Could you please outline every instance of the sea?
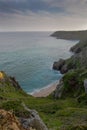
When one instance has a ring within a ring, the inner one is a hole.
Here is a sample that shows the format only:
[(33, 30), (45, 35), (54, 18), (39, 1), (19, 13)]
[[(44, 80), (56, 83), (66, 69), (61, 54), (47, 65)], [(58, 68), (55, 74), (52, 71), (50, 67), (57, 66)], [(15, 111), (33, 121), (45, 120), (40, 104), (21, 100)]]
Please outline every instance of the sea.
[(71, 47), (77, 43), (77, 41), (72, 41), (57, 39), (53, 37), (49, 36), (54, 32), (0, 32), (0, 70), (6, 71), (5, 72), (9, 75), (15, 77), (23, 89), (25, 91), (28, 93), (32, 93), (40, 90), (41, 89), (46, 87), (56, 82), (60, 79), (62, 75), (61, 76), (60, 72), (53, 70), (52, 68), (54, 61), (58, 61), (61, 58), (65, 59), (70, 57), (72, 54), (73, 53), (69, 52), (70, 47)]

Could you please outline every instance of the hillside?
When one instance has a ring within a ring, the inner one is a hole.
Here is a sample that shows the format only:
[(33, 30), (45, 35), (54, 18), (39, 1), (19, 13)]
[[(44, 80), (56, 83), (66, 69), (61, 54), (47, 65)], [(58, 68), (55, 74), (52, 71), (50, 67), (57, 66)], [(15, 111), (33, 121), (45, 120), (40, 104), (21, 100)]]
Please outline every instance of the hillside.
[[(46, 126), (43, 122), (39, 116), (39, 113), (38, 115), (37, 111), (31, 109), (26, 106), (25, 103), (26, 102), (29, 100), (33, 103), (34, 99), (33, 97), (25, 93), (22, 89), (19, 84), (15, 79), (14, 77), (9, 77), (5, 72), (1, 71), (0, 74), (0, 109), (1, 107), (0, 112), (0, 128), (3, 128), (1, 129), (0, 130), (8, 130), (6, 129), (11, 130), (48, 130)], [(17, 120), (15, 116), (15, 114), (17, 116)], [(31, 106), (29, 103), (27, 104)]]
[[(87, 97), (86, 92), (87, 83), (85, 87), (84, 85), (85, 81), (86, 83), (87, 77), (87, 59), (86, 61), (87, 57), (87, 41), (86, 39), (84, 40), (80, 40), (79, 43), (78, 43), (72, 47), (71, 47), (70, 51), (74, 53), (73, 54), (69, 59), (63, 60), (65, 59), (61, 59), (58, 61), (54, 62), (53, 67), (53, 69), (60, 71), (63, 74), (65, 74), (62, 79), (62, 85), (60, 80), (60, 84), (57, 87), (54, 93), (54, 97), (57, 98), (64, 97), (66, 98), (67, 96), (71, 97), (78, 98), (78, 100), (83, 97), (85, 103)], [(83, 34), (84, 36), (84, 31)], [(81, 32), (82, 34), (82, 31)]]
[[(0, 72), (0, 110), (2, 111), (6, 110), (5, 113), (11, 113), (10, 114), (13, 113), (17, 116), (14, 118), (17, 118), (20, 125), (21, 122), (21, 127), (26, 130), (32, 130), (32, 128), (36, 130), (47, 130), (47, 128), (48, 127), (49, 130), (81, 130), (86, 130), (87, 128), (87, 110), (86, 101), (85, 104), (80, 96), (79, 100), (78, 100), (72, 96), (70, 97), (62, 97), (61, 99), (55, 100), (55, 98), (51, 95), (45, 98), (35, 98), (31, 96), (26, 94), (19, 86), (18, 82), (13, 78), (8, 76), (8, 75), (3, 72)], [(5, 128), (9, 127), (9, 121), (11, 121), (11, 119), (5, 120), (7, 117), (1, 118), (3, 116), (0, 116), (0, 123), (0, 127), (2, 127), (2, 123), (4, 121), (6, 122), (6, 126), (4, 125), (3, 127), (7, 127)], [(15, 124), (15, 120), (13, 119), (14, 121)], [(12, 113), (8, 112), (11, 111), (11, 112)], [(45, 124), (43, 122), (44, 120)], [(20, 127), (19, 130), (21, 130)], [(80, 99), (80, 103), (79, 101)], [(13, 117), (13, 115), (11, 116)], [(39, 116), (40, 114), (40, 118)], [(47, 127), (45, 126), (47, 125)], [(13, 130), (15, 130), (14, 128)]]
[(51, 36), (55, 37), (59, 39), (73, 40), (83, 40), (87, 39), (87, 30), (82, 30), (84, 31), (58, 31), (54, 32)]

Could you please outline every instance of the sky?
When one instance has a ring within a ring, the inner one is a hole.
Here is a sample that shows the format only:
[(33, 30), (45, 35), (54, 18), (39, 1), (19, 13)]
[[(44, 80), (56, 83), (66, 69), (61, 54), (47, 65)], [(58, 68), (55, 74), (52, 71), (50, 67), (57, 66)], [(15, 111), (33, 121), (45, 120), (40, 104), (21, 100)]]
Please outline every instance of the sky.
[(86, 30), (87, 28), (87, 0), (0, 0), (0, 31), (48, 31), (67, 30), (82, 30), (82, 29)]

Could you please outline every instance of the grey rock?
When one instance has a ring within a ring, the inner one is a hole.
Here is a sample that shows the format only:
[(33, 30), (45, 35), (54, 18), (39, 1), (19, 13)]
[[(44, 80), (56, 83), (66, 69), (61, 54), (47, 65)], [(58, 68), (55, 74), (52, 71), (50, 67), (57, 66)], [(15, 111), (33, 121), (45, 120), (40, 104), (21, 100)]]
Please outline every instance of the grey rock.
[(54, 62), (53, 67), (53, 69), (57, 70), (61, 70), (62, 66), (65, 64), (65, 60), (61, 59), (57, 62)]
[(22, 118), (20, 118), (20, 121), (24, 128), (28, 128), (31, 127), (36, 129), (37, 130), (48, 130), (48, 129), (40, 117), (37, 111), (35, 110), (33, 110), (29, 109), (23, 102), (22, 106), (23, 104), (24, 109), (28, 111), (30, 115), (30, 118), (26, 119)]
[(76, 48), (75, 47), (71, 47), (70, 51), (76, 53), (80, 53), (81, 52), (81, 48), (80, 47)]
[(57, 98), (61, 98), (63, 90), (63, 82), (62, 78), (59, 82), (58, 86), (57, 84), (56, 91), (55, 89), (53, 96), (54, 94), (54, 98), (59, 99)]
[(85, 81), (84, 79), (84, 85), (85, 91), (87, 94), (87, 78)]
[(60, 72), (63, 74), (67, 72), (68, 72), (68, 65), (66, 64), (64, 64), (61, 69)]

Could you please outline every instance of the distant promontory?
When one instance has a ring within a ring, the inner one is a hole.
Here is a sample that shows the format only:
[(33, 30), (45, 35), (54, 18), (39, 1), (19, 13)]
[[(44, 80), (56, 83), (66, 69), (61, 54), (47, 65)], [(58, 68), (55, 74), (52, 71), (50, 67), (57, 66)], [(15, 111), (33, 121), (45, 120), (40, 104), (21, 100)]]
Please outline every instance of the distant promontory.
[(83, 30), (81, 31), (57, 31), (50, 35), (54, 37), (55, 37), (59, 39), (72, 40), (80, 40), (87, 39), (87, 30)]

